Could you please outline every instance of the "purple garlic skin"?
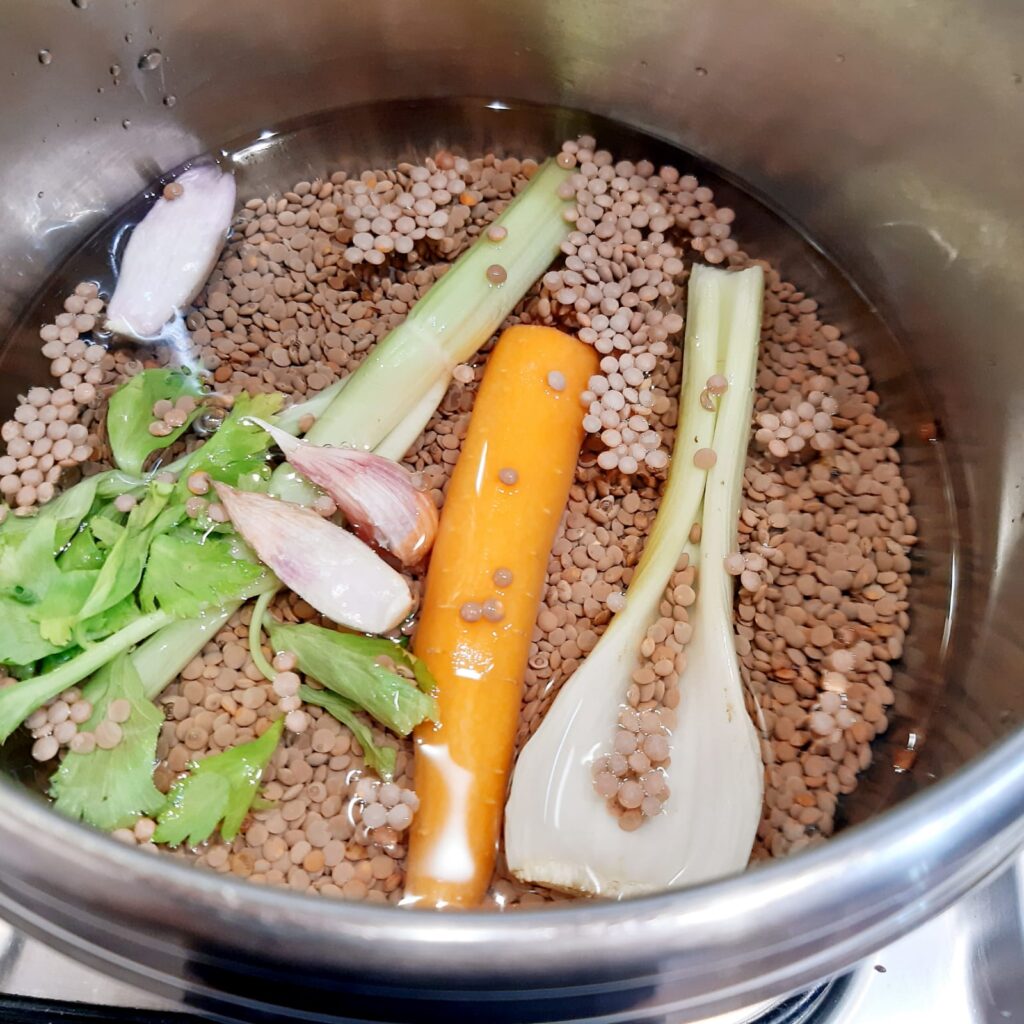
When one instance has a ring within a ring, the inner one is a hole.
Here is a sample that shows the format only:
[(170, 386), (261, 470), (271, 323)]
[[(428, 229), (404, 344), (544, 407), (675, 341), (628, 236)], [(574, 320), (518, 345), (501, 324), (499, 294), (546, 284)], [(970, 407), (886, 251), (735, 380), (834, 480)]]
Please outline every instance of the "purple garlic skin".
[(241, 491), (219, 482), (213, 484), (235, 528), (279, 579), (319, 612), (338, 624), (366, 633), (384, 633), (400, 624), (412, 610), (413, 598), (406, 579), (354, 535), (307, 508), (258, 493)]
[(133, 229), (124, 253), (116, 286), (108, 306), (106, 325), (113, 333), (150, 341), (159, 336), (167, 323), (190, 304), (205, 284), (223, 246), (233, 217), (236, 194), (235, 178), (211, 163), (186, 170), (176, 181), (182, 191), (175, 199), (158, 198), (145, 217)]
[(390, 553), (404, 565), (412, 565), (422, 560), (432, 547), (438, 529), (438, 513), (429, 495), (416, 488), (407, 469), (392, 460), (362, 450), (316, 445), (300, 440), (262, 420), (254, 420), (270, 434), (291, 465), (328, 494), (361, 538)]

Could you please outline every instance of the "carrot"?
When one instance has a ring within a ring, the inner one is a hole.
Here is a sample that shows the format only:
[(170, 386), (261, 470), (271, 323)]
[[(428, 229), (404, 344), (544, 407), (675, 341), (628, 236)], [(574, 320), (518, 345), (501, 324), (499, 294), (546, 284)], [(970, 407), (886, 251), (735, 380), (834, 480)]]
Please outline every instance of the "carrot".
[(519, 715), (525, 669), (553, 540), (568, 499), (583, 434), (579, 397), (599, 362), (593, 350), (555, 328), (518, 326), (505, 330), (492, 354), (442, 512), (413, 649), (431, 671), (438, 684), (439, 725), (425, 724), (416, 730), (415, 788), (421, 802), (412, 827), (405, 892), (410, 902), (431, 906), (472, 907), (483, 899), (492, 876)]

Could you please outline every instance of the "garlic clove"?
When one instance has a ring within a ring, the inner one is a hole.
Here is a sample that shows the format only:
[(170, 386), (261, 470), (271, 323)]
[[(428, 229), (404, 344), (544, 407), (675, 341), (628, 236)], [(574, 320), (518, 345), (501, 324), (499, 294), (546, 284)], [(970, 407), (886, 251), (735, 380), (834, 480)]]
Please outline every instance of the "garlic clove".
[(315, 445), (298, 439), (263, 420), (253, 420), (268, 431), (291, 465), (320, 487), (330, 496), (360, 537), (391, 553), (405, 565), (411, 565), (421, 560), (432, 547), (438, 527), (438, 513), (429, 495), (416, 488), (408, 471), (398, 463), (370, 452), (347, 448)]
[(216, 481), (213, 485), (233, 524), (262, 560), (287, 586), (330, 620), (353, 629), (374, 634), (386, 632), (401, 623), (413, 608), (413, 598), (407, 581), (357, 537), (328, 521), (312, 510), (259, 493), (242, 491)]
[(169, 320), (189, 305), (204, 285), (224, 244), (234, 212), (236, 190), (234, 177), (212, 164), (203, 164), (186, 170), (175, 182), (183, 190), (174, 200), (160, 197), (133, 230), (124, 253), (116, 286), (108, 306), (106, 325), (112, 332), (145, 340), (157, 338)]

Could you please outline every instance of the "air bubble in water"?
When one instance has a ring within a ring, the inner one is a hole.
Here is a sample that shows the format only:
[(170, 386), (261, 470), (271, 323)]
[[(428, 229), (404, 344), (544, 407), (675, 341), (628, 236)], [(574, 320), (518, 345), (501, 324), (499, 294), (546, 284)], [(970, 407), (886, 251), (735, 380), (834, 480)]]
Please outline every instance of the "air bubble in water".
[(162, 64), (164, 57), (160, 50), (155, 48), (146, 51), (139, 57), (138, 64), (139, 69), (145, 71), (151, 71), (156, 69)]
[(200, 414), (193, 423), (193, 433), (202, 438), (207, 438), (216, 432), (226, 417), (226, 411), (219, 407), (213, 407)]

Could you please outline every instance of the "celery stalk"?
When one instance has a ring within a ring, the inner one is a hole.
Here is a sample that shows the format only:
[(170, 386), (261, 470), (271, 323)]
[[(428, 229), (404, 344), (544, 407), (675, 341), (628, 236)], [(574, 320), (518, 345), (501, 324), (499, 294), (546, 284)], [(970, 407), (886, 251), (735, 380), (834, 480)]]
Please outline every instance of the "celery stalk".
[(434, 383), (400, 423), (373, 449), (375, 453), (393, 461), (400, 461), (424, 431), (444, 397), (451, 380), (450, 376), (446, 375)]
[(173, 617), (167, 613), (158, 611), (140, 617), (116, 633), (89, 647), (73, 658), (47, 673), (25, 680), (0, 692), (0, 743), (4, 742), (19, 725), (35, 710), (47, 701), (80, 682), (118, 655), (173, 621)]
[(274, 424), (289, 433), (295, 435), (301, 433), (299, 423), (305, 416), (310, 415), (317, 419), (323, 414), (348, 381), (350, 377), (342, 377), (314, 396), (302, 402), (287, 407), (274, 417)]
[(147, 699), (154, 700), (178, 675), (207, 642), (214, 637), (240, 605), (234, 604), (218, 609), (210, 609), (195, 619), (174, 621), (162, 628), (143, 643), (131, 654), (131, 660), (143, 683)]
[[(416, 304), (406, 319), (371, 351), (305, 437), (315, 444), (335, 444), (374, 450), (442, 380), (447, 381), (454, 367), (472, 356), (500, 326), (511, 310), (554, 260), (572, 227), (562, 215), (572, 203), (559, 197), (558, 188), (571, 174), (551, 159), (540, 168), (526, 188), (495, 222), (508, 232), (502, 241), (492, 242), (485, 233)], [(271, 492), (287, 500), (308, 503), (314, 490), (300, 475), (282, 466), (275, 474)], [(508, 275), (502, 284), (488, 281), (487, 268), (499, 264)]]

